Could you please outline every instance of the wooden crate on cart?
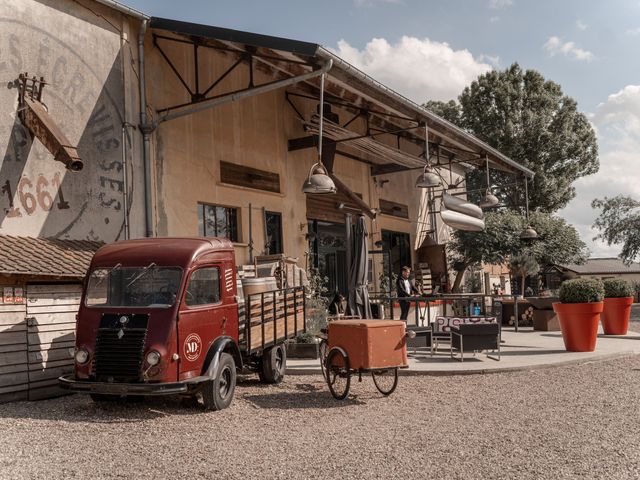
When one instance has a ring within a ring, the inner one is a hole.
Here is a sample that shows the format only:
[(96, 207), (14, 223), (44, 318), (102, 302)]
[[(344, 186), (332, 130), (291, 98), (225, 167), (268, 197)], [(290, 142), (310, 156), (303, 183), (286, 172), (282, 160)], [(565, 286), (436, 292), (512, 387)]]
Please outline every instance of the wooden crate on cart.
[(401, 321), (371, 320), (340, 320), (329, 323), (329, 348), (340, 347), (346, 352), (349, 358), (350, 368), (355, 370), (364, 369), (378, 369), (382, 368), (404, 366), (408, 365), (405, 337), (405, 323)]

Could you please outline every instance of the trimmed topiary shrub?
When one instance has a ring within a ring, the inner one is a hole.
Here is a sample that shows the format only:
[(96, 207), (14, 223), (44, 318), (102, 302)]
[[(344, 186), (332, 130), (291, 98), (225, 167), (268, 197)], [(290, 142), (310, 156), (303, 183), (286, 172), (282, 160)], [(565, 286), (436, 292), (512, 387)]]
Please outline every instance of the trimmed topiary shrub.
[(559, 295), (561, 303), (586, 303), (599, 302), (603, 301), (604, 295), (604, 287), (602, 282), (596, 279), (582, 278), (572, 280), (568, 280), (562, 283), (560, 287)]
[(620, 298), (629, 297), (633, 296), (633, 291), (632, 287), (630, 283), (623, 279), (617, 278), (612, 279), (608, 279), (603, 281), (604, 288), (605, 298)]

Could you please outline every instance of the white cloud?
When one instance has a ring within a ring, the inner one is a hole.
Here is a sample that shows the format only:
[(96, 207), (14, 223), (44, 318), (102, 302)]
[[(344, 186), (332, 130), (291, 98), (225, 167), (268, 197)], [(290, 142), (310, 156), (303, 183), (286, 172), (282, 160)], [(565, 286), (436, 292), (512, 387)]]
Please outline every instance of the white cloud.
[(498, 16), (493, 16), (489, 18), (489, 22), (492, 23), (497, 23), (500, 19), (500, 17)]
[(626, 30), (626, 34), (628, 35), (635, 36), (640, 35), (640, 27), (635, 28)]
[(479, 56), (478, 61), (483, 62), (489, 63), (491, 65), (495, 68), (500, 68), (501, 65), (500, 56), (496, 55), (494, 56), (486, 54), (483, 54)]
[(581, 31), (585, 31), (588, 27), (589, 26), (582, 21), (583, 20), (578, 19), (576, 22), (576, 28)]
[(591, 240), (598, 233), (590, 228), (598, 212), (592, 209), (590, 203), (595, 198), (611, 197), (617, 195), (629, 195), (640, 200), (640, 170), (636, 167), (639, 163), (640, 141), (640, 85), (630, 85), (608, 97), (607, 101), (600, 104), (590, 118), (597, 132), (600, 151), (600, 169), (597, 174), (579, 179), (575, 184), (577, 192), (576, 198), (560, 213), (579, 230), (583, 239), (591, 247), (593, 256), (616, 256), (620, 251), (621, 246), (610, 246), (598, 241)]
[(481, 74), (492, 69), (491, 65), (475, 59), (468, 50), (454, 50), (448, 44), (431, 40), (427, 38), (421, 39), (415, 37), (403, 36), (399, 42), (391, 45), (385, 38), (374, 38), (361, 50), (351, 46), (346, 40), (340, 40), (335, 53), (342, 58), (388, 86), (418, 103), (422, 103), (428, 100), (446, 100), (455, 99), (468, 84)]
[(561, 54), (565, 56), (572, 57), (577, 60), (584, 61), (591, 61), (594, 57), (592, 53), (577, 47), (573, 41), (563, 42), (558, 36), (551, 36), (543, 46), (544, 49), (548, 52), (550, 56), (554, 56), (558, 54)]
[(489, 8), (494, 9), (500, 9), (512, 6), (514, 1), (510, 0), (489, 0)]

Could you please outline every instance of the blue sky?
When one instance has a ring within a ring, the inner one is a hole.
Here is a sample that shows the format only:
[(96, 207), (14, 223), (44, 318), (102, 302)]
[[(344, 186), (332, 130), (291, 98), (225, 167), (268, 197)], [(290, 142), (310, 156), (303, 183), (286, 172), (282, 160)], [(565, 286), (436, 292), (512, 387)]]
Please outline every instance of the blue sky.
[(577, 182), (578, 196), (561, 214), (576, 226), (596, 257), (614, 255), (620, 250), (590, 240), (595, 234), (589, 229), (595, 215), (589, 204), (593, 198), (604, 195), (629, 194), (640, 197), (640, 119), (640, 0), (589, 1), (477, 0), (424, 1), (416, 0), (326, 0), (322, 1), (286, 0), (261, 1), (241, 0), (227, 1), (183, 0), (125, 0), (126, 4), (150, 15), (178, 19), (320, 43), (384, 83), (420, 103), (432, 98), (443, 99), (455, 98), (464, 86), (481, 73), (493, 67), (504, 68), (517, 61), (524, 68), (533, 68), (561, 85), (565, 93), (577, 100), (581, 111), (589, 115), (599, 135), (601, 173)]

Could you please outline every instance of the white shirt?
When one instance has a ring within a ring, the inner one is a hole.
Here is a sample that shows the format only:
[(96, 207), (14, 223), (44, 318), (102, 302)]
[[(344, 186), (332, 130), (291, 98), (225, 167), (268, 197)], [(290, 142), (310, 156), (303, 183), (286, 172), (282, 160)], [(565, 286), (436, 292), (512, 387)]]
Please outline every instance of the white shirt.
[(410, 295), (411, 293), (411, 289), (409, 279), (403, 279), (404, 284), (404, 288), (406, 292)]

